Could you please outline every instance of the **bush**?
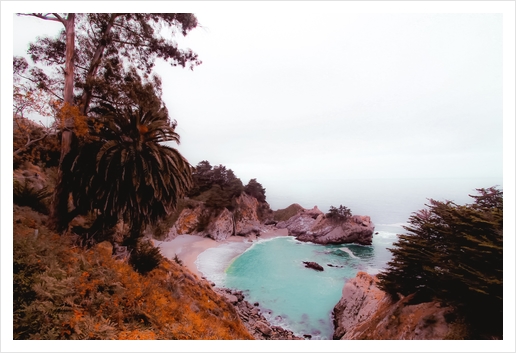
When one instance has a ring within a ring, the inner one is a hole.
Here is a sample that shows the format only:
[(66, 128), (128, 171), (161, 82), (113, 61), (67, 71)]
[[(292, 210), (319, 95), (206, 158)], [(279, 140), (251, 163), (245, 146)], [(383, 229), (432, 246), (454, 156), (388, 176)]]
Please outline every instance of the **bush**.
[(245, 193), (256, 198), (259, 202), (263, 203), (266, 199), (265, 194), (265, 188), (255, 179), (251, 179), (244, 189)]
[(486, 336), (502, 336), (503, 325), (503, 193), (494, 187), (487, 189), (477, 189), (480, 195), (472, 196), (476, 202), (461, 206), (449, 201), (441, 202), (430, 199), (429, 207), (413, 214), (409, 219), (409, 226), (403, 227), (410, 233), (401, 235), (391, 251), (393, 257), (386, 270), (378, 275), (380, 287), (391, 295), (417, 293), (426, 298), (442, 301), (455, 307), (471, 326), (472, 338)]
[(326, 213), (326, 217), (335, 222), (340, 223), (347, 221), (351, 216), (352, 215), (351, 210), (344, 206), (340, 205), (339, 209), (331, 205), (328, 213)]
[(159, 249), (153, 246), (151, 242), (147, 240), (139, 240), (136, 247), (131, 254), (129, 262), (134, 269), (138, 272), (144, 275), (148, 273), (159, 266), (159, 265), (164, 259)]

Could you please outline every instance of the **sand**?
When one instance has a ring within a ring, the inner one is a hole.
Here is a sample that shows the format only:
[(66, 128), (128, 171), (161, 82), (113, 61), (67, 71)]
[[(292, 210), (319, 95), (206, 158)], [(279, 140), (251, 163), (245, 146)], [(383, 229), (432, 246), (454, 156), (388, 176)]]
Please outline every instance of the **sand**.
[(259, 237), (253, 235), (248, 237), (236, 236), (232, 236), (225, 240), (220, 242), (215, 241), (215, 240), (197, 235), (191, 235), (187, 234), (179, 235), (172, 240), (163, 242), (154, 240), (155, 245), (160, 248), (162, 255), (172, 260), (177, 256), (190, 271), (200, 278), (203, 276), (196, 267), (195, 262), (200, 254), (210, 248), (217, 247), (223, 244), (234, 242), (242, 242), (249, 241), (253, 242), (262, 239), (269, 239), (281, 236), (287, 236), (288, 232), (287, 229), (275, 229), (263, 232)]

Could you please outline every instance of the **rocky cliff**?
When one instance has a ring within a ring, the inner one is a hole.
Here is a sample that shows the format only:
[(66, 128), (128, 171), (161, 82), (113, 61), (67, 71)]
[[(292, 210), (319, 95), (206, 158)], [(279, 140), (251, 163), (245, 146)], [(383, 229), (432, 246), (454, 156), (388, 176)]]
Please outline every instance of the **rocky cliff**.
[(364, 245), (368, 245), (372, 244), (372, 238), (374, 230), (374, 225), (371, 221), (369, 216), (364, 216), (354, 215), (344, 222), (336, 222), (328, 218), (316, 206), (312, 209), (301, 209), (293, 216), (286, 221), (279, 222), (276, 226), (279, 228), (288, 228), (289, 234), (295, 236), (298, 240), (322, 244), (358, 243)]
[[(287, 220), (276, 222), (272, 221), (272, 211), (266, 214), (270, 217), (263, 217), (263, 210), (270, 210), (268, 203), (260, 203), (255, 197), (242, 193), (235, 201), (235, 208), (231, 212), (226, 208), (218, 212), (208, 209), (203, 202), (198, 202), (193, 206), (183, 209), (180, 213), (177, 220), (171, 229), (167, 238), (171, 239), (180, 234), (196, 234), (209, 237), (217, 241), (222, 241), (233, 235), (239, 236), (260, 235), (260, 233), (271, 228), (288, 230), (290, 235), (294, 236), (301, 241), (323, 244), (331, 244), (354, 243), (365, 245), (371, 245), (374, 229), (374, 225), (371, 221), (369, 216), (354, 215), (344, 222), (336, 222), (328, 218), (316, 206), (311, 209), (305, 209), (299, 206)], [(270, 224), (277, 223), (274, 227)]]
[(235, 207), (231, 212), (226, 208), (217, 212), (214, 210), (207, 208), (203, 202), (198, 202), (195, 207), (183, 209), (180, 213), (177, 220), (171, 229), (168, 238), (173, 238), (180, 234), (196, 234), (209, 237), (217, 241), (222, 241), (233, 235), (242, 236), (247, 236), (252, 234), (257, 235), (270, 227), (265, 225), (266, 220), (260, 219), (260, 210), (269, 208), (268, 204), (259, 202), (255, 197), (242, 193), (235, 201)]
[(414, 296), (410, 295), (397, 301), (392, 301), (387, 294), (377, 287), (378, 279), (364, 272), (359, 272), (356, 277), (348, 281), (344, 286), (342, 297), (335, 307), (333, 313), (335, 330), (333, 339), (366, 339), (379, 340), (383, 339), (396, 340), (439, 340), (451, 337), (456, 328), (449, 318), (453, 316), (451, 308), (442, 306), (436, 302), (414, 303)]

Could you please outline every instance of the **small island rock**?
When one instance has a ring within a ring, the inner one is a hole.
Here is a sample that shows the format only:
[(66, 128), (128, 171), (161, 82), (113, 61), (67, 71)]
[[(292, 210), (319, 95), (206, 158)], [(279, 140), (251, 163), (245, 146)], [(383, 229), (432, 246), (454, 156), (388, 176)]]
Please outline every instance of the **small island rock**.
[(324, 268), (322, 266), (315, 262), (307, 262), (303, 261), (303, 262), (307, 268), (311, 268), (318, 271), (324, 271)]

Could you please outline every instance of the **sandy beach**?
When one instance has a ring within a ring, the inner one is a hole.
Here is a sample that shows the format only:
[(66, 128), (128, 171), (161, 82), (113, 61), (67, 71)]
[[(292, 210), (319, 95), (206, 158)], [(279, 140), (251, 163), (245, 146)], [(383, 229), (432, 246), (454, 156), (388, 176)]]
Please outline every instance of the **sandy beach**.
[(220, 242), (218, 242), (210, 238), (197, 235), (183, 234), (178, 236), (172, 240), (168, 241), (154, 241), (155, 245), (161, 250), (162, 255), (172, 260), (177, 256), (189, 270), (200, 278), (203, 276), (199, 271), (195, 263), (196, 259), (200, 254), (208, 249), (220, 246), (220, 245), (232, 242), (254, 242), (263, 239), (269, 239), (288, 235), (288, 229), (272, 229), (274, 230), (265, 231), (258, 237), (253, 235), (248, 237), (238, 236), (232, 236), (225, 240)]

